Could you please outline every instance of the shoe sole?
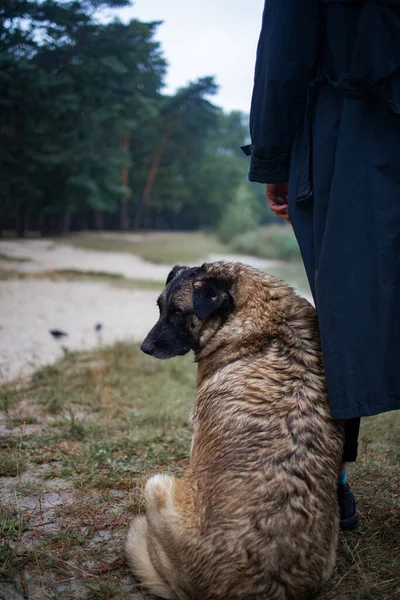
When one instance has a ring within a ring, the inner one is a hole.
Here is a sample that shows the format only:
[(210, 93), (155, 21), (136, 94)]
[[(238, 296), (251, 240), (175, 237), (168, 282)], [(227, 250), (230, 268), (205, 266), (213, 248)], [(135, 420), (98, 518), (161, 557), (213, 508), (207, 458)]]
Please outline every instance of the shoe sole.
[(353, 516), (346, 519), (341, 520), (340, 525), (341, 530), (344, 531), (353, 529), (357, 527), (359, 523), (359, 517), (357, 513), (357, 511)]

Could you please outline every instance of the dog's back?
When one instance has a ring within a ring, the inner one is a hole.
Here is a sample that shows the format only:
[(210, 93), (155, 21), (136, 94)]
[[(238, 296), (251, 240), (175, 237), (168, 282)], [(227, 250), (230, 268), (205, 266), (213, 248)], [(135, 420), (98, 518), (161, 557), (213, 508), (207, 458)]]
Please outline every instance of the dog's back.
[[(167, 598), (209, 600), (300, 600), (311, 597), (331, 575), (334, 566), (338, 534), (337, 477), (342, 445), (342, 433), (339, 426), (332, 421), (326, 396), (315, 311), (306, 301), (298, 297), (286, 286), (242, 266), (240, 271), (241, 291), (236, 291), (234, 311), (198, 354), (199, 367), (198, 390), (193, 411), (193, 440), (190, 467), (182, 480), (160, 475), (150, 479), (146, 487), (147, 515), (135, 520), (128, 538), (127, 553), (134, 572), (151, 591)], [(245, 294), (246, 281), (269, 287), (270, 315), (250, 293), (246, 302), (241, 302), (240, 294)]]

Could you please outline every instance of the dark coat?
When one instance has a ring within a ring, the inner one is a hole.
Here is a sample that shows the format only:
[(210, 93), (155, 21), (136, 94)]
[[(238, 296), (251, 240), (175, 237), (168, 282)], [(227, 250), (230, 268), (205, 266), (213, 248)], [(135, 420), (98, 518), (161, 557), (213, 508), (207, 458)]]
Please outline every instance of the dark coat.
[(289, 180), (289, 214), (299, 243), (318, 313), (330, 402), (334, 418), (351, 418), (375, 414), (400, 408), (400, 0), (266, 0), (257, 57), (255, 80), (251, 111), (251, 157), (250, 180), (267, 183)]

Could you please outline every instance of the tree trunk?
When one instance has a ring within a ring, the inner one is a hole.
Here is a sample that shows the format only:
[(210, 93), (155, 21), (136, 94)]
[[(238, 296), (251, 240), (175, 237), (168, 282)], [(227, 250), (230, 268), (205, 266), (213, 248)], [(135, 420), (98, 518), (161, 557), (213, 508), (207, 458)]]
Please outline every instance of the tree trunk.
[(25, 203), (19, 203), (18, 209), (17, 222), (17, 235), (20, 239), (25, 237), (26, 229), (26, 207)]
[(94, 218), (95, 226), (97, 230), (104, 230), (104, 216), (102, 211), (100, 210), (95, 210), (94, 213)]
[(63, 217), (62, 226), (62, 235), (64, 236), (69, 232), (71, 220), (71, 210), (69, 205), (65, 209)]
[(39, 226), (40, 234), (41, 238), (44, 238), (46, 235), (46, 222), (45, 215), (43, 210), (41, 210), (39, 217)]
[(152, 163), (149, 171), (146, 180), (142, 195), (135, 215), (134, 224), (134, 228), (135, 230), (140, 228), (145, 208), (147, 207), (157, 172), (159, 167), (166, 143), (171, 136), (175, 127), (179, 121), (176, 119), (169, 124), (158, 145), (154, 154)]
[[(121, 193), (120, 206), (120, 230), (128, 230), (129, 228), (128, 200), (128, 196), (126, 192)], [(121, 167), (121, 184), (127, 188), (129, 184), (129, 169), (126, 165)], [(129, 152), (131, 141), (131, 134), (127, 134), (121, 138), (121, 147), (125, 152)]]

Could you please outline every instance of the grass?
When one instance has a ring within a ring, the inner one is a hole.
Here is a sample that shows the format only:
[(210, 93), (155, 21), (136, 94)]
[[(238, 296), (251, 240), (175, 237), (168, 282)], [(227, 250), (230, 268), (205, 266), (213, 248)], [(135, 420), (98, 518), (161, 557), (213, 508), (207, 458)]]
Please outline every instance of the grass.
[[(227, 255), (231, 252), (239, 252), (269, 259), (282, 259), (279, 264), (271, 264), (268, 268), (268, 272), (281, 278), (297, 289), (309, 291), (308, 284), (304, 269), (299, 258), (297, 243), (289, 227), (272, 226), (242, 235), (232, 240), (230, 246), (225, 246), (219, 243), (214, 235), (199, 233), (157, 233), (135, 234), (86, 232), (62, 238), (59, 242), (71, 244), (78, 247), (96, 250), (132, 253), (152, 262), (172, 264), (191, 264), (207, 258), (211, 254)], [(100, 281), (116, 287), (153, 290), (160, 291), (165, 282), (142, 279), (128, 279), (121, 275), (103, 272), (69, 269), (58, 269), (36, 273), (25, 273), (12, 268), (0, 269), (0, 281), (20, 279), (43, 279), (75, 281)]]
[(15, 448), (9, 449), (5, 448), (7, 449), (2, 449), (0, 456), (0, 477), (16, 477), (23, 471), (25, 466), (24, 459), (21, 459), (20, 452)]
[[(141, 353), (136, 345), (118, 345), (97, 352), (78, 354), (69, 353), (57, 364), (38, 371), (26, 386), (12, 385), (2, 388), (1, 405), (5, 422), (14, 423), (26, 402), (42, 427), (28, 435), (5, 432), (1, 442), (0, 465), (5, 467), (2, 474), (10, 478), (0, 491), (3, 520), (16, 513), (27, 524), (21, 529), (5, 524), (0, 549), (0, 575), (6, 585), (21, 592), (21, 572), (29, 582), (30, 593), (39, 597), (129, 598), (126, 588), (128, 574), (124, 565), (122, 545), (129, 519), (143, 508), (139, 490), (150, 473), (160, 471), (180, 473), (187, 463), (191, 435), (188, 422), (188, 413), (195, 386), (194, 366), (189, 358), (161, 363), (150, 359)], [(68, 595), (60, 581), (70, 580)], [(55, 491), (54, 486), (61, 485), (62, 491)], [(54, 499), (46, 505), (46, 498), (50, 496)], [(98, 536), (103, 532), (106, 542)]]
[(11, 269), (0, 269), (0, 281), (21, 280), (36, 279), (58, 281), (86, 281), (107, 283), (113, 287), (118, 287), (161, 291), (165, 285), (165, 281), (159, 281), (143, 279), (130, 279), (120, 275), (106, 272), (69, 269), (58, 269), (42, 271), (37, 273), (27, 273)]
[(24, 262), (29, 262), (31, 259), (27, 257), (17, 257), (13, 256), (3, 253), (0, 252), (0, 261), (15, 262), (19, 263)]
[(300, 261), (294, 260), (296, 261), (283, 262), (278, 265), (272, 265), (268, 267), (268, 272), (285, 281), (297, 290), (311, 293), (309, 290), (309, 286), (306, 274), (303, 265)]
[[(154, 232), (140, 233), (98, 232), (86, 231), (54, 239), (54, 243), (67, 244), (84, 249), (128, 253), (136, 255), (152, 263), (172, 265), (181, 263), (190, 264), (206, 259), (209, 254), (227, 254), (231, 252), (236, 252), (268, 259), (293, 260), (300, 259), (299, 249), (291, 227), (275, 225), (264, 227), (233, 237), (228, 244), (222, 244), (214, 234), (201, 232)], [(15, 261), (21, 261), (30, 260), (25, 258), (17, 259), (0, 254), (0, 260)]]
[(159, 281), (143, 279), (130, 279), (121, 275), (105, 272), (90, 271), (70, 269), (57, 269), (59, 270), (45, 271), (39, 274), (39, 278), (46, 278), (54, 280), (79, 281), (79, 280), (107, 282), (114, 287), (119, 287), (139, 289), (147, 289), (162, 290), (165, 284), (165, 281)]
[[(146, 478), (153, 472), (172, 472), (179, 475), (187, 465), (191, 434), (188, 416), (195, 390), (195, 367), (189, 357), (159, 362), (142, 354), (136, 345), (119, 344), (95, 352), (67, 353), (61, 361), (37, 372), (27, 384), (9, 385), (1, 389), (1, 406), (5, 422), (15, 423), (26, 405), (41, 427), (30, 434), (5, 432), (1, 441), (1, 459), (9, 478), (0, 488), (1, 511), (0, 526), (0, 575), (10, 598), (13, 589), (23, 594), (25, 585), (31, 598), (133, 599), (133, 587), (123, 560), (122, 542), (131, 516), (143, 510), (140, 490)], [(360, 460), (350, 470), (350, 478), (359, 503), (361, 526), (357, 531), (342, 534), (338, 564), (334, 577), (319, 596), (319, 600), (398, 600), (400, 580), (400, 411), (363, 420), (360, 441)]]
[(95, 250), (131, 253), (151, 262), (161, 264), (191, 264), (206, 259), (209, 254), (227, 254), (235, 252), (267, 259), (294, 260), (300, 260), (300, 254), (296, 239), (291, 228), (287, 226), (268, 226), (236, 236), (226, 245), (219, 242), (214, 234), (207, 234), (200, 232), (157, 232), (136, 234), (130, 233), (125, 234), (116, 232), (100, 233), (87, 232), (68, 236), (59, 242), (73, 245), (80, 248)]
[[(305, 272), (301, 262), (297, 242), (290, 227), (270, 226), (235, 237), (229, 245), (222, 245), (213, 234), (172, 232), (164, 233), (128, 234), (112, 233), (105, 234), (93, 233), (86, 233), (63, 238), (62, 243), (66, 242), (75, 246), (94, 250), (128, 252), (132, 253), (152, 262), (171, 264), (175, 263), (191, 264), (207, 258), (211, 254), (218, 254), (222, 255), (237, 252), (262, 258), (283, 261), (278, 265), (272, 265), (268, 267), (268, 272), (286, 281), (297, 289), (302, 290), (308, 290), (309, 288)], [(159, 289), (159, 284), (152, 282), (150, 287), (145, 280), (142, 285), (148, 289)], [(85, 277), (78, 271), (71, 271), (71, 278)], [(67, 272), (56, 271), (57, 275), (67, 277)], [(98, 274), (99, 279), (107, 274)], [(129, 280), (125, 280), (124, 285), (129, 285)], [(94, 278), (96, 274), (85, 274)], [(117, 281), (118, 276), (115, 276), (113, 283)]]
[(131, 253), (153, 263), (170, 265), (182, 263), (191, 264), (204, 259), (211, 254), (227, 253), (230, 249), (218, 242), (214, 235), (200, 232), (160, 232), (135, 234), (129, 233), (98, 233), (86, 232), (62, 238), (59, 243), (67, 243), (76, 247), (94, 250)]
[[(112, 274), (104, 272), (80, 271), (73, 269), (62, 269), (47, 271), (36, 273), (26, 273), (12, 269), (0, 269), (0, 281), (25, 280), (36, 279), (56, 281), (81, 281), (102, 282), (114, 287), (162, 291), (166, 282), (153, 280), (139, 279), (130, 279), (118, 274)], [(302, 263), (298, 261), (292, 261), (276, 265), (272, 265), (268, 267), (268, 272), (282, 279), (297, 289), (306, 291), (309, 289), (306, 275)]]

